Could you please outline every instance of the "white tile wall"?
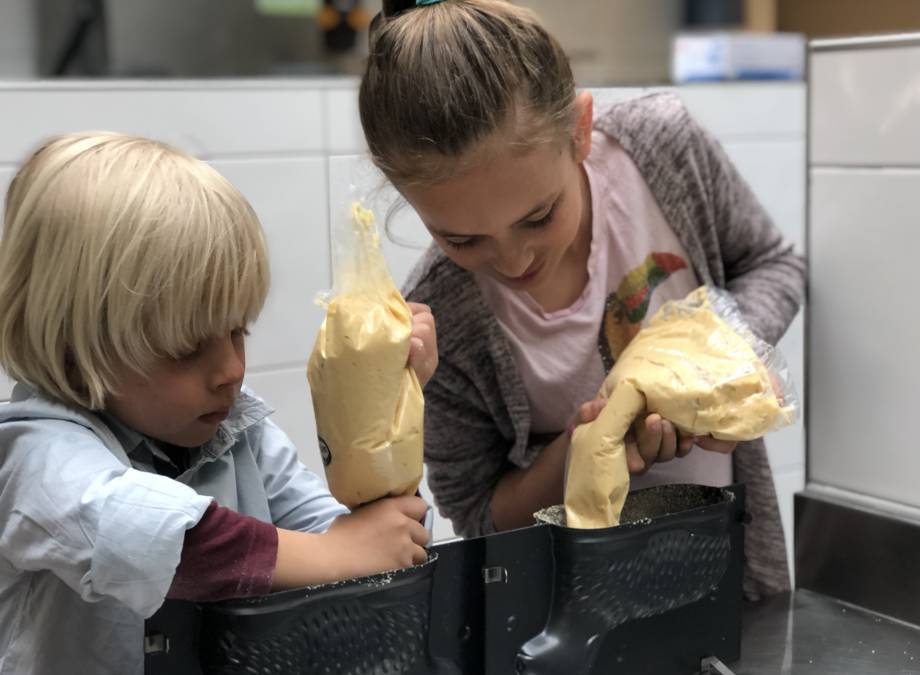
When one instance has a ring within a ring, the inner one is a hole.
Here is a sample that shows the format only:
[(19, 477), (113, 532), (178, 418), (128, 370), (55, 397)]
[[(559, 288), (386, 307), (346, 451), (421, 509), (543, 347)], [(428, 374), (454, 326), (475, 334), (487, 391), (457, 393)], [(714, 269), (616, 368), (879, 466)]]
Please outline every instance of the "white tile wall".
[(765, 142), (781, 138), (803, 140), (806, 126), (805, 99), (805, 84), (800, 82), (750, 83), (739, 82), (724, 84), (700, 84), (677, 88), (678, 92), (695, 118), (723, 142), (736, 138), (758, 137)]
[(657, 91), (671, 91), (678, 94), (694, 117), (723, 143), (736, 138), (752, 138), (761, 140), (780, 139), (804, 140), (805, 126), (805, 85), (801, 83), (780, 82), (772, 83), (740, 83), (696, 84), (679, 87), (631, 87), (592, 89), (596, 105), (602, 105)]
[(13, 383), (7, 376), (0, 372), (0, 404), (10, 398), (13, 386)]
[[(423, 251), (431, 242), (431, 238), (421, 221), (415, 213), (386, 181), (365, 155), (344, 155), (329, 157), (329, 176), (331, 213), (330, 226), (334, 228), (347, 219), (347, 207), (354, 198), (361, 198), (366, 206), (374, 210), (381, 230), (384, 253), (397, 286), (401, 287), (409, 273)], [(390, 211), (394, 204), (398, 207), (396, 211)]]
[(276, 410), (271, 419), (282, 428), (293, 441), (301, 461), (319, 476), (325, 476), (319, 452), (314, 414), (304, 365), (298, 368), (287, 368), (279, 370), (257, 372), (247, 371), (246, 384), (254, 390)]
[(920, 509), (917, 479), (920, 474), (920, 455), (917, 451), (917, 405), (920, 374), (920, 312), (917, 308), (917, 227), (920, 210), (920, 156), (916, 168), (883, 170), (818, 168), (812, 170), (810, 216), (811, 299), (809, 337), (810, 427), (809, 480)]
[(769, 135), (761, 137), (754, 136), (741, 139), (737, 137), (723, 142), (723, 148), (783, 234), (792, 241), (801, 253), (805, 248), (805, 218), (806, 146), (804, 135), (801, 131), (798, 135), (780, 136)]
[(252, 204), (264, 226), (269, 247), (272, 281), (269, 298), (247, 344), (248, 369), (255, 371), (283, 366), (302, 368), (313, 346), (313, 339), (323, 318), (323, 310), (314, 301), (316, 292), (329, 287), (330, 279), (328, 227), (328, 195), (325, 159), (321, 157), (297, 158), (268, 158), (214, 161), (213, 165), (239, 188)]
[(286, 83), (263, 84), (241, 81), (158, 83), (126, 82), (98, 83), (94, 81), (75, 85), (0, 85), (0, 107), (6, 120), (15, 120), (15, 124), (0, 124), (0, 163), (19, 162), (46, 136), (64, 132), (102, 129), (140, 134), (171, 143), (204, 158), (255, 154), (321, 152), (324, 146), (322, 91)]
[(0, 198), (5, 206), (5, 199), (7, 190), (12, 179), (16, 171), (16, 165), (10, 165), (6, 166), (0, 165)]
[(361, 128), (358, 104), (358, 93), (355, 87), (331, 89), (324, 92), (324, 111), (328, 126), (327, 149), (330, 155), (338, 155), (360, 153), (366, 151), (366, 142)]
[[(10, 166), (0, 166), (0, 200), (5, 207), (5, 198), (9, 183), (15, 173), (15, 168)], [(13, 383), (0, 371), (0, 402), (4, 401), (9, 399), (12, 389)], [(3, 213), (2, 207), (0, 207), (0, 214)], [(0, 221), (2, 221), (2, 215), (0, 215)]]
[(810, 116), (812, 162), (823, 165), (854, 166), (866, 165), (881, 166), (916, 165), (920, 150), (920, 75), (920, 47), (903, 46), (871, 49), (849, 49), (812, 53), (811, 60), (812, 103)]

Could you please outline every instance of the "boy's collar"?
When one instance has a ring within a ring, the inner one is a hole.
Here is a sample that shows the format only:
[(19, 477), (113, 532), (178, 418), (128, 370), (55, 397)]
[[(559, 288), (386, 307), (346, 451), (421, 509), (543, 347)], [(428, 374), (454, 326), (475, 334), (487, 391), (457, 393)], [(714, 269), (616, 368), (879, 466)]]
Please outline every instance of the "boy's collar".
[[(247, 387), (243, 386), (227, 418), (220, 423), (214, 436), (199, 448), (203, 457), (212, 459), (218, 457), (234, 444), (239, 436), (248, 429), (257, 424), (275, 411), (255, 395)], [(102, 412), (100, 416), (116, 437), (129, 456), (145, 445), (163, 459), (167, 459), (158, 446), (158, 442), (126, 425), (112, 415)]]

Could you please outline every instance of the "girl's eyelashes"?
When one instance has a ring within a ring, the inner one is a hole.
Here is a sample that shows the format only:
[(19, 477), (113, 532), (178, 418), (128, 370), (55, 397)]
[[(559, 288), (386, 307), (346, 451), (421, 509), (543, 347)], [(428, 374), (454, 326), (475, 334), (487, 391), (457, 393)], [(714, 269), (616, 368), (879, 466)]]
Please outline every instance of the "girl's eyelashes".
[[(525, 221), (521, 223), (525, 228), (532, 229), (537, 229), (549, 225), (552, 221), (555, 215), (559, 201), (558, 199), (552, 205), (546, 213), (538, 219)], [(456, 250), (466, 249), (475, 245), (478, 241), (480, 237), (474, 236), (469, 237), (445, 237), (444, 240), (450, 247)]]
[(445, 238), (445, 242), (451, 247), (455, 249), (465, 249), (474, 246), (477, 241), (477, 237), (467, 237), (465, 238)]
[(233, 336), (238, 336), (245, 337), (250, 335), (250, 332), (247, 327), (243, 326), (233, 330), (232, 333)]
[(557, 200), (549, 209), (546, 214), (535, 220), (528, 220), (523, 223), (527, 228), (536, 229), (547, 225), (552, 221), (555, 214), (558, 203)]

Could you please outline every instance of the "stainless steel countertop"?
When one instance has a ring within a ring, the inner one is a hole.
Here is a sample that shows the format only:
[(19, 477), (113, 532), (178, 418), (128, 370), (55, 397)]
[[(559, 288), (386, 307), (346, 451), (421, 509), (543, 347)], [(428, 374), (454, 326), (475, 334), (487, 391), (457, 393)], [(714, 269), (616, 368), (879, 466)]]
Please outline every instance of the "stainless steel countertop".
[(815, 593), (800, 590), (746, 606), (743, 614), (742, 659), (727, 666), (737, 675), (859, 675), (920, 674), (920, 627), (895, 621)]

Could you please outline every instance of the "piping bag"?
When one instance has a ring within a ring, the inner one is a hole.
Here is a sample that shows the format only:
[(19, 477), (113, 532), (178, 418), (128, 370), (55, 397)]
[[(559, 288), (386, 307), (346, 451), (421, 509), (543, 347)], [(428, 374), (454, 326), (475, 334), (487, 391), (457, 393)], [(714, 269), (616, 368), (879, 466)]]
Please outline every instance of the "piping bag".
[(389, 273), (372, 212), (356, 201), (351, 206), (349, 219), (335, 230), (336, 260), (333, 289), (317, 299), (327, 310), (307, 366), (325, 475), (332, 495), (350, 509), (386, 496), (415, 495), (423, 475), (423, 392), (414, 370), (407, 365), (412, 327), (411, 312)]
[(617, 525), (630, 485), (624, 439), (637, 418), (646, 413), (658, 413), (685, 435), (706, 436), (729, 441), (749, 441), (795, 422), (799, 408), (788, 369), (780, 352), (754, 335), (746, 325), (733, 298), (724, 290), (704, 286), (695, 290), (682, 300), (666, 302), (626, 347), (605, 380), (599, 393), (608, 401), (595, 421), (578, 426), (573, 433), (568, 457), (565, 486), (565, 508), (568, 527), (590, 529)]

